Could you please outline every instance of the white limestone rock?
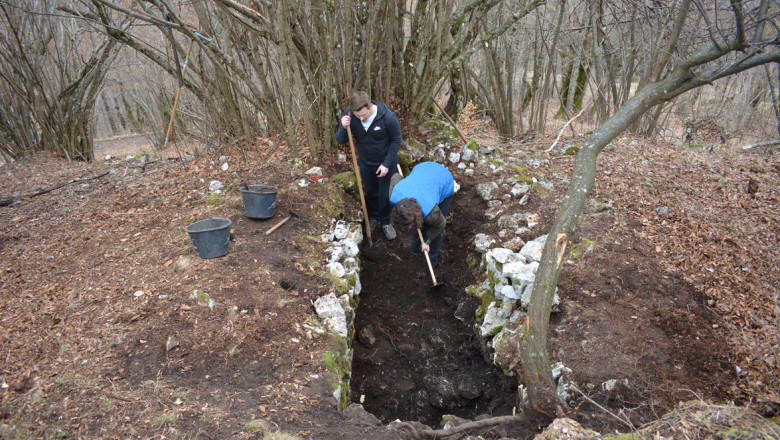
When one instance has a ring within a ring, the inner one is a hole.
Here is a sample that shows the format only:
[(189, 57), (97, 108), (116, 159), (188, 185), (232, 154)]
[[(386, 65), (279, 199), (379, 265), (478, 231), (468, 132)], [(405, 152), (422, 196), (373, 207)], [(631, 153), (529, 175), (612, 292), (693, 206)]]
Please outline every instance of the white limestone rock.
[(349, 228), (347, 228), (346, 223), (342, 221), (338, 221), (334, 229), (333, 233), (336, 240), (342, 240), (347, 237), (347, 236), (349, 232)]
[(464, 146), (461, 152), (461, 159), (465, 162), (471, 161), (473, 158), (475, 154), (475, 152), (467, 147)]
[(350, 275), (359, 272), (360, 267), (357, 259), (353, 257), (346, 257), (342, 263), (345, 271), (345, 275)]
[(515, 184), (510, 191), (513, 197), (517, 197), (525, 195), (531, 188), (531, 186), (527, 184)]
[(221, 181), (217, 180), (212, 180), (209, 185), (209, 191), (212, 192), (221, 193), (222, 189), (224, 188), (224, 185)]
[(326, 266), (331, 274), (337, 278), (342, 278), (346, 273), (346, 271), (342, 264), (338, 262), (331, 262), (326, 265)]
[(362, 242), (364, 238), (362, 230), (362, 224), (353, 223), (349, 226), (347, 235), (344, 239), (351, 239), (358, 247)]
[(476, 190), (478, 195), (484, 200), (488, 201), (493, 199), (493, 196), (491, 194), (492, 191), (498, 188), (498, 184), (494, 182), (490, 182), (486, 183), (481, 183), (477, 185)]
[(498, 200), (489, 200), (488, 203), (488, 209), (485, 211), (484, 216), (486, 220), (492, 220), (494, 219), (503, 212), (504, 212), (505, 208), (502, 201)]
[[(503, 301), (510, 300), (519, 300), (520, 298), (516, 294), (514, 287), (510, 285), (501, 286), (501, 298), (495, 297), (498, 299), (505, 300)], [(510, 314), (505, 314), (507, 319)], [(504, 313), (501, 314), (504, 315)]]
[(328, 261), (330, 263), (334, 263), (339, 261), (343, 255), (343, 251), (342, 247), (338, 246), (331, 246), (326, 249), (326, 252), (330, 254), (330, 258), (329, 256)]
[(485, 253), (492, 245), (496, 243), (496, 240), (486, 234), (482, 233), (477, 233), (474, 240), (475, 249), (481, 253)]
[(483, 322), (480, 327), (481, 335), (485, 338), (491, 337), (495, 335), (505, 326), (507, 321), (506, 318), (501, 317), (500, 308), (494, 303), (489, 306)]
[(351, 238), (345, 237), (340, 243), (342, 251), (345, 257), (355, 257), (360, 252), (357, 245)]
[(330, 293), (317, 299), (314, 304), (317, 314), (326, 324), (332, 331), (342, 337), (347, 338), (347, 330), (346, 313), (344, 309), (342, 301), (336, 297), (335, 293), (331, 292)]
[(537, 238), (532, 241), (526, 243), (520, 251), (520, 255), (526, 258), (527, 261), (534, 261), (539, 262), (541, 259), (542, 251), (544, 247), (547, 237), (547, 235), (544, 235)]
[(534, 282), (535, 276), (539, 263), (535, 261), (528, 263), (521, 261), (514, 262), (503, 265), (501, 275), (504, 277), (511, 279), (513, 284), (527, 285)]
[(527, 226), (527, 214), (523, 213), (516, 213), (512, 214), (506, 215), (500, 217), (498, 221), (498, 227), (502, 229), (516, 230), (517, 229), (524, 226)]
[(500, 247), (498, 247), (489, 250), (485, 255), (486, 260), (492, 260), (502, 265), (510, 263), (520, 262), (524, 263), (526, 262), (525, 258), (509, 249)]

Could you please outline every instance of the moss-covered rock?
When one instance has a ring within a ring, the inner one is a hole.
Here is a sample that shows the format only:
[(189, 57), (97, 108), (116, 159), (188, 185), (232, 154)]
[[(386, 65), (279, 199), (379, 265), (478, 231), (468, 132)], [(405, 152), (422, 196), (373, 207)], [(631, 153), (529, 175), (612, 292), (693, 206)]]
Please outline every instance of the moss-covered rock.
[[(418, 159), (426, 155), (427, 149), (426, 145), (414, 139), (407, 139), (407, 147), (409, 151), (409, 154), (403, 153), (399, 153), (399, 161), (401, 161), (402, 167), (406, 166), (407, 167), (411, 166), (413, 159)], [(408, 156), (408, 162), (404, 164), (404, 158), (401, 156), (405, 154)]]
[(593, 253), (595, 249), (595, 244), (592, 240), (584, 239), (582, 241), (572, 246), (569, 251), (569, 257), (574, 260), (579, 260)]
[(475, 313), (475, 320), (478, 324), (482, 323), (486, 315), (489, 308), (493, 305), (498, 303), (498, 302), (492, 292), (488, 291), (485, 289), (479, 289), (482, 294), (481, 298), (482, 302), (480, 306)]
[[(403, 175), (407, 175), (411, 169), (414, 161), (412, 155), (407, 153), (399, 152), (398, 157), (399, 165), (401, 166)], [(392, 170), (395, 171), (397, 170)]]
[(333, 180), (339, 184), (343, 190), (357, 201), (360, 202), (359, 191), (357, 185), (357, 181), (355, 173), (352, 171), (348, 171), (346, 172), (340, 173), (333, 176)]
[(647, 424), (641, 429), (633, 433), (619, 434), (607, 434), (602, 437), (606, 440), (648, 440), (660, 438), (698, 438), (730, 440), (745, 439), (773, 439), (780, 438), (780, 427), (770, 420), (764, 418), (747, 408), (730, 405), (714, 405), (698, 400), (679, 403), (677, 409), (665, 415), (659, 420)]
[(510, 322), (492, 339), (492, 344), (494, 351), (494, 364), (500, 368), (506, 375), (513, 375), (515, 368), (519, 366), (520, 358), (518, 354), (522, 346), (523, 339), (522, 328), (525, 320), (519, 320), (514, 322)]
[(351, 374), (352, 351), (350, 350), (346, 340), (337, 335), (331, 334), (331, 338), (329, 342), (327, 351), (323, 351), (323, 363), (335, 377), (331, 385), (334, 391), (334, 397), (337, 401), (338, 409), (343, 410), (349, 403), (349, 389)]
[(447, 130), (452, 130), (452, 126), (448, 123), (444, 121), (436, 119), (430, 119), (424, 123), (420, 126), (421, 130), (426, 132), (435, 131), (441, 132)]
[(206, 197), (205, 201), (205, 205), (208, 206), (217, 206), (221, 205), (225, 202), (225, 198), (221, 194), (216, 192), (212, 192)]
[(565, 156), (576, 156), (580, 148), (580, 144), (573, 144), (575, 145), (570, 145), (565, 148), (563, 152), (564, 157)]
[(421, 129), (427, 132), (434, 131), (438, 132), (428, 142), (429, 144), (434, 146), (440, 144), (456, 145), (461, 142), (460, 137), (456, 129), (447, 122), (435, 119), (431, 119), (422, 124)]
[(441, 144), (448, 145), (456, 145), (460, 142), (460, 138), (456, 130), (452, 130), (440, 132), (429, 140), (429, 143), (434, 146)]
[[(320, 215), (319, 219), (339, 218), (343, 216), (344, 208), (346, 204), (343, 195), (345, 194), (340, 183), (333, 182), (329, 182), (320, 186), (318, 190), (325, 193), (320, 198), (322, 202), (317, 205), (316, 211)], [(356, 201), (360, 202), (359, 193)], [(320, 228), (325, 228), (326, 224), (324, 223)]]

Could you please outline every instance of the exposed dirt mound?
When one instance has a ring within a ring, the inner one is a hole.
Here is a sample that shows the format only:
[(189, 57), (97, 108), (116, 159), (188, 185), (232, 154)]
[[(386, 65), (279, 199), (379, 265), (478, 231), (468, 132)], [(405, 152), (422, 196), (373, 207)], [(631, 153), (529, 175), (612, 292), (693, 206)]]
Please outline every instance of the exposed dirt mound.
[(508, 415), (518, 406), (516, 380), (505, 375), (485, 359), (481, 340), (474, 326), (474, 316), (480, 301), (465, 294), (465, 288), (477, 280), (478, 272), (474, 266), (481, 256), (473, 248), (473, 237), (479, 231), (485, 202), (477, 197), (473, 187), (465, 186), (453, 199), (440, 264), (434, 270), (437, 280), (443, 284), (435, 288), (424, 257), (411, 255), (411, 234), (401, 234), (395, 241), (381, 239), (387, 250), (372, 261), (364, 259), (363, 264), (361, 301), (356, 313), (356, 332), (359, 338), (355, 344), (352, 396), (354, 401), (362, 401), (365, 408), (387, 423), (395, 419), (419, 421), (435, 427), (439, 425), (444, 414), (451, 414), (470, 419), (483, 414)]

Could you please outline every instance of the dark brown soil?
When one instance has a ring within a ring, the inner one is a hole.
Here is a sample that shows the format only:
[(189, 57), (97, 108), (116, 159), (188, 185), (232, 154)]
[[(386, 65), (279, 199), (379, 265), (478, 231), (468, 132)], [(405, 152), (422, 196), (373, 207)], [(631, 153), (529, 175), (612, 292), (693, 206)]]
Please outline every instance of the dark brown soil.
[(355, 357), (352, 381), (352, 397), (354, 401), (364, 401), (364, 407), (385, 422), (396, 419), (422, 422), (437, 427), (443, 415), (451, 414), (470, 419), (480, 415), (509, 415), (518, 406), (516, 380), (501, 373), (498, 368), (485, 361), (481, 340), (474, 326), (474, 316), (480, 301), (467, 295), (464, 289), (477, 281), (479, 274), (473, 263), (479, 261), (480, 255), (474, 250), (473, 239), (481, 223), (481, 208), (485, 205), (471, 186), (465, 186), (454, 198), (445, 235), (442, 258), (434, 273), (440, 285), (435, 287), (424, 257), (411, 255), (411, 234), (401, 234), (396, 240), (389, 242), (380, 235), (381, 244), (375, 244), (374, 249), (384, 245), (386, 250), (373, 252), (374, 261), (363, 259), (363, 291), (357, 311)]

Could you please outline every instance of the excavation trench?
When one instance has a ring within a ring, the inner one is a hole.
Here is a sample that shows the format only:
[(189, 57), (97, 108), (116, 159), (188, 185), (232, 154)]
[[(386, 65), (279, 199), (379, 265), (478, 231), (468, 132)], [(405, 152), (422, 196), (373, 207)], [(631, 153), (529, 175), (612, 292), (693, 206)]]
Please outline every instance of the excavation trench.
[(446, 283), (434, 289), (424, 258), (410, 255), (411, 235), (400, 234), (392, 243), (379, 236), (388, 251), (380, 253), (370, 252), (372, 259), (363, 258), (361, 277), (362, 289), (360, 302), (356, 311), (352, 377), (350, 398), (386, 423), (393, 420), (418, 421), (437, 428), (445, 414), (470, 419), (486, 414), (495, 416), (511, 414), (517, 403), (517, 380), (507, 376), (487, 360), (486, 351), (475, 327), (475, 313), (481, 301), (466, 294), (465, 287), (482, 281), (475, 268), (481, 256), (473, 249), (473, 238), (483, 224), (484, 202), (476, 196), (473, 188), (464, 187), (454, 198), (448, 218), (440, 264), (435, 270), (437, 279)]

